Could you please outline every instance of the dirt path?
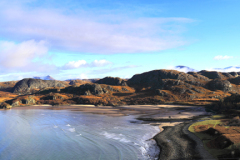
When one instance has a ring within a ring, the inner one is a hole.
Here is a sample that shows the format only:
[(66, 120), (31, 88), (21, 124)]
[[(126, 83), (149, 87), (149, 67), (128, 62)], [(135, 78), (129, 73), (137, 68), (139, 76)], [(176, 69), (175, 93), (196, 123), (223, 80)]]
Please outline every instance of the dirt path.
[(188, 131), (189, 123), (182, 123), (172, 127), (164, 127), (164, 131), (156, 135), (154, 138), (159, 146), (160, 146), (160, 155), (159, 159), (162, 160), (190, 160), (195, 159), (214, 160), (214, 159), (203, 147), (203, 145), (200, 139), (198, 139), (195, 135)]

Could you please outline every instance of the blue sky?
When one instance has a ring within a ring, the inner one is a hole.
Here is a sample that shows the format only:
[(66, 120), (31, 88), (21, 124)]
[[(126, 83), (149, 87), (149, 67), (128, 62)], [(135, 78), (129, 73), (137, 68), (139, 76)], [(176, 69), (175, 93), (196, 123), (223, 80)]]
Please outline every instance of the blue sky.
[[(240, 50), (239, 44), (240, 30), (239, 12), (240, 0), (151, 0), (147, 1), (143, 0), (124, 0), (114, 1), (106, 0), (102, 1), (92, 0), (87, 1), (77, 0), (60, 1), (56, 0), (10, 0), (12, 1), (2, 0), (0, 2), (0, 81), (18, 80), (24, 78), (36, 76), (43, 76), (50, 75), (56, 79), (61, 80), (79, 78), (102, 78), (106, 76), (117, 76), (123, 78), (130, 78), (135, 74), (157, 69), (175, 69), (175, 66), (182, 65), (190, 67), (198, 70), (216, 70), (217, 67), (221, 71), (238, 71)], [(233, 66), (233, 67), (227, 70), (223, 68)]]

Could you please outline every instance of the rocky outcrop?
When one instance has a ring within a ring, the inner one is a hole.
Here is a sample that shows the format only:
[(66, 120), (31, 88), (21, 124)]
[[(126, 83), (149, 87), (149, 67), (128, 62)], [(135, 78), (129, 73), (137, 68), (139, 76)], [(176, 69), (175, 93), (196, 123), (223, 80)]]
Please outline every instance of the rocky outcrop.
[(12, 91), (13, 88), (17, 82), (15, 81), (10, 81), (6, 82), (0, 82), (0, 90), (3, 91)]
[(224, 79), (228, 78), (221, 73), (222, 72), (213, 71), (209, 71), (203, 70), (197, 73), (199, 74), (206, 77), (210, 79)]
[(60, 82), (61, 81), (49, 80), (44, 80), (38, 79), (26, 78), (28, 79), (24, 79), (16, 83), (16, 84), (13, 89), (13, 93), (24, 94), (30, 94), (34, 92), (34, 90), (38, 90), (52, 87), (65, 87), (65, 84)]
[[(147, 72), (140, 74), (135, 75), (130, 79), (128, 81), (128, 85), (135, 88), (137, 92), (142, 90), (144, 88), (153, 89), (168, 90), (177, 95), (182, 94), (188, 95), (189, 94), (203, 93), (207, 90), (213, 90), (211, 91), (220, 90), (226, 92), (234, 92), (239, 93), (239, 88), (237, 85), (240, 85), (240, 77), (233, 77), (239, 74), (235, 72), (229, 73), (224, 73), (212, 71), (189, 72), (188, 73), (180, 72), (173, 70), (155, 70), (153, 71)], [(161, 95), (163, 94), (157, 91), (156, 92), (157, 95)], [(237, 84), (233, 86), (232, 84)]]
[(236, 72), (229, 72), (229, 74), (230, 74), (234, 77), (238, 77), (238, 73)]
[(45, 96), (40, 99), (42, 100), (64, 100), (64, 97), (61, 95), (57, 93), (50, 93)]
[(102, 88), (99, 84), (94, 84), (86, 83), (88, 84), (84, 84), (79, 87), (80, 94), (83, 95), (98, 95), (108, 92)]
[(36, 98), (35, 96), (24, 96), (26, 95), (18, 97), (15, 99), (14, 99), (6, 101), (7, 103), (11, 104), (12, 107), (15, 107), (23, 105), (35, 105), (37, 103)]
[(36, 101), (34, 97), (36, 96), (28, 96), (28, 97), (21, 100), (21, 103), (24, 104), (28, 105), (32, 105), (36, 104)]
[(223, 75), (227, 78), (234, 78), (234, 76), (233, 75), (229, 73), (223, 72), (222, 75)]
[(4, 102), (0, 104), (0, 109), (11, 109), (13, 107), (9, 104)]
[(129, 85), (134, 87), (135, 86), (150, 87), (154, 89), (162, 89), (169, 85), (180, 85), (184, 83), (192, 84), (198, 86), (203, 86), (204, 84), (204, 83), (192, 75), (184, 73), (185, 72), (180, 72), (173, 70), (156, 70), (148, 72), (147, 72), (140, 74), (134, 75), (130, 80), (129, 78), (128, 83)]
[(16, 107), (20, 105), (20, 101), (13, 101), (11, 105), (13, 106), (11, 107)]
[(229, 81), (225, 80), (217, 79), (215, 79), (211, 81), (207, 84), (207, 88), (213, 91), (217, 90), (221, 90), (225, 92), (230, 91), (234, 90), (233, 89), (233, 86), (232, 85)]
[(111, 85), (126, 86), (127, 85), (126, 81), (118, 77), (106, 77), (104, 78), (99, 80), (94, 83), (103, 84)]
[(69, 82), (69, 85), (79, 85), (87, 83), (89, 83), (91, 82), (87, 80), (83, 80), (78, 79), (74, 80), (70, 80)]
[(238, 85), (240, 85), (240, 77), (234, 77), (236, 78), (227, 79), (232, 83)]
[(164, 96), (168, 96), (168, 93), (165, 91), (158, 89), (155, 90), (155, 91), (157, 95)]
[(207, 81), (211, 80), (209, 78), (197, 73), (198, 72), (188, 72), (187, 74), (193, 75), (194, 77), (200, 80)]

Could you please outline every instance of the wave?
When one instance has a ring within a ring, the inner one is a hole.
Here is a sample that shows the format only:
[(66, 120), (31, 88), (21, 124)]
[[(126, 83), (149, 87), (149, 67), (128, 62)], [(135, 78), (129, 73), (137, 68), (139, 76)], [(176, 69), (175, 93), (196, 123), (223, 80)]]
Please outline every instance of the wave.
[(127, 140), (126, 136), (125, 136), (122, 134), (117, 134), (113, 133), (103, 132), (102, 135), (104, 135), (106, 138), (111, 139), (117, 140), (121, 142), (128, 143), (132, 141), (128, 139)]
[(110, 133), (105, 131), (100, 134), (104, 136), (108, 139), (113, 139), (122, 142), (127, 143), (131, 143), (136, 146), (137, 146), (141, 153), (141, 155), (145, 157), (145, 159), (152, 159), (157, 160), (158, 158), (159, 151), (160, 151), (155, 141), (156, 140), (151, 139), (147, 140), (142, 137), (144, 139), (139, 139), (141, 140), (137, 142), (139, 143), (134, 142), (129, 138), (126, 136), (122, 134)]
[(69, 128), (68, 130), (71, 132), (75, 132), (75, 128)]

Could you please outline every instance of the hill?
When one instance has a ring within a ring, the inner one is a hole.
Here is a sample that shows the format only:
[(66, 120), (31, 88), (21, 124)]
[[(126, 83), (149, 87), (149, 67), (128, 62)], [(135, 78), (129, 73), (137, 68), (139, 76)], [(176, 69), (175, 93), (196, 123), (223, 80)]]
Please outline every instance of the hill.
[(231, 95), (240, 93), (240, 80), (237, 72), (222, 72), (210, 71), (188, 72), (187, 73), (174, 70), (155, 70), (134, 75), (131, 79), (126, 80), (116, 77), (106, 77), (95, 81), (85, 80), (76, 80), (60, 81), (52, 80), (30, 79), (24, 79), (16, 83), (8, 83), (6, 82), (1, 84), (2, 88), (10, 86), (5, 92), (15, 98), (5, 98), (10, 105), (26, 105), (26, 100), (33, 99), (35, 104), (84, 104), (107, 105), (134, 104), (151, 104), (174, 103), (202, 105), (212, 103)]

